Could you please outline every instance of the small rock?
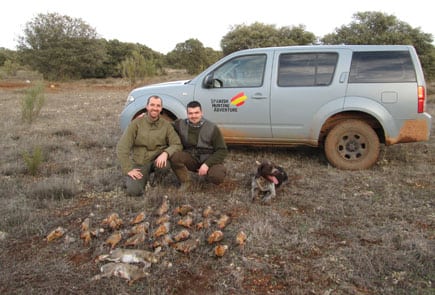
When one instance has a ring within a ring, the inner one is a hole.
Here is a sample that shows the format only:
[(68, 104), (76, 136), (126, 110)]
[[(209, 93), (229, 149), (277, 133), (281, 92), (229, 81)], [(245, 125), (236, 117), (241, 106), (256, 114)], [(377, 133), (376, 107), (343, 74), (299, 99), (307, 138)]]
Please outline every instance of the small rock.
[(6, 239), (8, 234), (6, 232), (0, 231), (0, 241), (2, 241)]

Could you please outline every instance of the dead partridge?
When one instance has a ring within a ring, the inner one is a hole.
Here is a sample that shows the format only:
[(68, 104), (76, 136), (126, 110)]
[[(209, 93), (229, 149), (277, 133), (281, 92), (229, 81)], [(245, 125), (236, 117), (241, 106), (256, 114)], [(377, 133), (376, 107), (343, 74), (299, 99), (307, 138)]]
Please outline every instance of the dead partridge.
[(123, 220), (121, 219), (117, 213), (112, 213), (104, 219), (103, 220), (101, 224), (104, 226), (108, 226), (113, 230), (119, 229), (123, 224)]
[(183, 226), (187, 228), (190, 228), (192, 226), (193, 222), (193, 215), (190, 211), (189, 213), (177, 222), (177, 224)]
[(171, 236), (172, 235), (167, 234), (153, 241), (152, 246), (154, 249), (160, 247), (165, 247), (174, 243), (174, 241)]
[(169, 209), (169, 199), (167, 195), (166, 194), (163, 198), (163, 200), (160, 206), (156, 211), (156, 213), (158, 216), (162, 216), (162, 215), (167, 213)]
[(224, 214), (222, 215), (221, 216), (217, 222), (218, 228), (220, 229), (224, 229), (230, 222), (230, 217), (228, 215)]
[(174, 243), (170, 246), (172, 247), (178, 251), (183, 252), (181, 253), (187, 254), (191, 252), (197, 248), (199, 244), (199, 239), (194, 239), (196, 240), (190, 239), (187, 240)]
[(90, 244), (91, 238), (91, 232), (88, 230), (81, 232), (80, 237), (83, 241), (83, 245), (86, 246), (88, 246)]
[(135, 217), (130, 221), (130, 225), (133, 225), (138, 224), (144, 221), (145, 217), (145, 212), (143, 211), (141, 212)]
[(85, 218), (85, 219), (81, 224), (81, 230), (82, 232), (87, 231), (90, 229), (90, 218), (88, 217), (89, 218)]
[(212, 213), (213, 215), (213, 208), (212, 210), (211, 206), (208, 206), (203, 210), (202, 215), (204, 218), (208, 218)]
[(186, 229), (184, 229), (178, 232), (178, 233), (174, 235), (174, 241), (177, 242), (188, 239), (190, 236), (190, 232)]
[(166, 234), (170, 231), (170, 223), (168, 222), (166, 222), (162, 224), (154, 231), (153, 235), (155, 239)]
[(210, 220), (208, 218), (204, 218), (203, 221), (200, 222), (195, 225), (197, 226), (195, 226), (197, 230), (208, 229), (210, 226)]
[(110, 235), (106, 240), (105, 243), (106, 245), (110, 245), (111, 249), (114, 249), (119, 242), (121, 241), (122, 237), (122, 235), (120, 231), (116, 231)]
[(129, 230), (128, 235), (132, 236), (139, 233), (147, 233), (149, 228), (149, 222), (143, 222), (135, 225)]
[(243, 246), (244, 245), (247, 238), (247, 236), (243, 231), (239, 231), (237, 235), (236, 236), (236, 244), (240, 246)]
[(144, 243), (146, 235), (145, 233), (137, 233), (129, 238), (125, 241), (124, 246), (136, 246)]
[(166, 222), (170, 221), (170, 216), (167, 214), (165, 214), (161, 216), (156, 219), (155, 224), (158, 225), (162, 224)]
[(178, 207), (174, 209), (173, 213), (176, 214), (183, 215), (183, 216), (190, 212), (192, 212), (194, 209), (191, 205), (187, 204), (183, 204), (185, 205), (178, 206)]
[(228, 248), (228, 246), (226, 245), (218, 245), (214, 248), (214, 252), (217, 257), (223, 257), (226, 252)]
[(207, 240), (209, 244), (213, 244), (214, 243), (222, 240), (224, 236), (223, 232), (219, 230), (217, 230), (210, 234)]
[(46, 238), (48, 243), (63, 236), (66, 231), (63, 227), (60, 226), (50, 232), (47, 236)]

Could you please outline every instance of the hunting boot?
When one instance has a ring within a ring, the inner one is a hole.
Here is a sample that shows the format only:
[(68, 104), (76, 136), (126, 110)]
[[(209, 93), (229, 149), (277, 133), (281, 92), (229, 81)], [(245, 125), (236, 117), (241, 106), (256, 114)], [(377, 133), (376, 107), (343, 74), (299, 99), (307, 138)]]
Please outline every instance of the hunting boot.
[(172, 165), (172, 168), (176, 176), (180, 183), (179, 191), (184, 191), (182, 192), (189, 190), (191, 185), (191, 180), (190, 175), (188, 170), (184, 165), (180, 167), (174, 167), (177, 165)]
[(164, 179), (167, 175), (170, 169), (168, 166), (162, 168), (154, 167), (154, 174), (150, 184), (153, 187), (157, 186), (162, 184)]

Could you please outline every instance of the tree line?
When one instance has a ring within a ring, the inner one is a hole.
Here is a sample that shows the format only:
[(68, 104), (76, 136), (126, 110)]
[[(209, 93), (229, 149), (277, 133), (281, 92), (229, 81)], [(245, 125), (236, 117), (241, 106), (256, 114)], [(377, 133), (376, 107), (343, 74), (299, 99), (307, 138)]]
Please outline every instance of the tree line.
[(394, 16), (379, 12), (358, 12), (353, 15), (353, 21), (318, 39), (312, 32), (307, 31), (303, 25), (279, 27), (258, 22), (248, 25), (235, 25), (221, 40), (221, 52), (205, 46), (198, 39), (190, 39), (176, 45), (174, 49), (166, 54), (159, 53), (144, 45), (136, 43), (129, 43), (99, 38), (96, 30), (79, 18), (73, 18), (55, 13), (39, 14), (26, 24), (23, 34), (18, 41), (17, 50), (0, 48), (0, 78), (5, 75), (14, 75), (18, 69), (26, 68), (41, 73), (46, 80), (64, 80), (93, 78), (124, 77), (135, 83), (135, 79), (157, 75), (164, 73), (165, 68), (186, 69), (189, 74), (196, 74), (202, 71), (222, 57), (238, 50), (261, 47), (318, 44), (405, 44), (414, 46), (420, 58), (427, 80), (435, 78), (435, 49), (432, 44), (433, 36), (409, 25)]

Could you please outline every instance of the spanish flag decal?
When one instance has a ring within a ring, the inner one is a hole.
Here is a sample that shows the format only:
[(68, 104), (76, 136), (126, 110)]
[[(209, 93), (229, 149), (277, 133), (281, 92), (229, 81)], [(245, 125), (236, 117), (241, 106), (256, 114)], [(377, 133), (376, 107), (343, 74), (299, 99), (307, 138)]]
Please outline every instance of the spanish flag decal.
[(244, 104), (247, 98), (247, 96), (243, 93), (245, 92), (240, 92), (232, 98), (231, 99), (231, 104), (236, 106), (238, 107)]

